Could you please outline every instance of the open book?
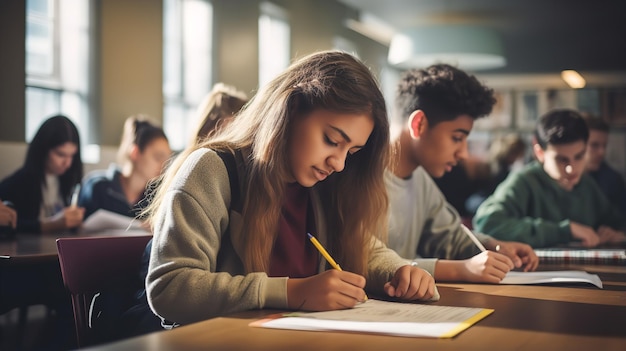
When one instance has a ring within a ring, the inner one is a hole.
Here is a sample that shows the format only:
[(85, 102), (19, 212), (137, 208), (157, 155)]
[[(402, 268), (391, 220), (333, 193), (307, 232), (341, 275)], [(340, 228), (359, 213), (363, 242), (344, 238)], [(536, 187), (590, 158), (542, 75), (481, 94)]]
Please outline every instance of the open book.
[(132, 217), (122, 215), (103, 209), (99, 209), (86, 219), (81, 227), (81, 232), (91, 232), (113, 230), (138, 231), (147, 232), (142, 226), (142, 222)]
[(559, 283), (589, 283), (601, 288), (603, 287), (602, 282), (598, 275), (589, 273), (582, 271), (549, 271), (527, 272), (510, 271), (500, 283), (501, 284), (521, 285), (532, 284)]
[(257, 327), (315, 331), (346, 331), (412, 337), (452, 338), (495, 311), (491, 309), (443, 306), (382, 301), (370, 299), (350, 309), (321, 312), (298, 312), (274, 315), (269, 318), (253, 322), (250, 326)]

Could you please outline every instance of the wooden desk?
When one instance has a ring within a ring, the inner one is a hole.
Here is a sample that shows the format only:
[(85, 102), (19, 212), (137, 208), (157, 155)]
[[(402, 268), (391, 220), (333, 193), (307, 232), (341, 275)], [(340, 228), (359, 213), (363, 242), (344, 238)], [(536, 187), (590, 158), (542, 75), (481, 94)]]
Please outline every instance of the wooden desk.
[(626, 266), (586, 266), (570, 265), (566, 266), (543, 266), (542, 270), (584, 269), (591, 273), (599, 273), (604, 285), (604, 290), (587, 284), (531, 285), (522, 286), (475, 284), (438, 284), (441, 300), (434, 304), (441, 305), (492, 308), (495, 312), (452, 339), (411, 338), (336, 332), (315, 332), (267, 329), (248, 327), (249, 323), (277, 311), (250, 311), (227, 317), (217, 318), (171, 330), (151, 334), (93, 348), (97, 350), (270, 350), (274, 351), (287, 350), (305, 351), (310, 350), (391, 350), (580, 350), (604, 351), (609, 350), (626, 350)]
[(14, 308), (38, 304), (52, 305), (62, 300), (69, 300), (69, 295), (65, 290), (62, 279), (58, 258), (56, 239), (62, 237), (77, 237), (131, 235), (143, 234), (151, 235), (147, 232), (117, 230), (103, 231), (105, 232), (71, 234), (67, 233), (53, 234), (33, 234), (19, 233), (13, 239), (0, 241), (0, 315)]
[(57, 255), (56, 239), (64, 237), (79, 237), (102, 236), (144, 235), (151, 235), (147, 232), (143, 231), (108, 230), (101, 232), (96, 232), (72, 234), (68, 233), (48, 234), (43, 234), (23, 233), (17, 234), (15, 238), (9, 240), (5, 239), (0, 241), (0, 262), (4, 259), (8, 259), (23, 260), (27, 259), (32, 260), (57, 260)]

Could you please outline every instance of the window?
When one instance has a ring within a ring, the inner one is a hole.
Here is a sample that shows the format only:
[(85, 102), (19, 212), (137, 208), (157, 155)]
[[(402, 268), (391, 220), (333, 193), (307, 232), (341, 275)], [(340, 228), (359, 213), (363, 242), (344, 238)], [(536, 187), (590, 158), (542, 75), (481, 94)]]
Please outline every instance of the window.
[[(26, 131), (25, 140), (30, 141), (42, 122), (53, 114), (66, 114), (78, 127), (81, 137), (81, 142), (85, 144), (97, 138), (89, 132), (93, 129), (93, 112), (91, 106), (90, 86), (92, 81), (91, 46), (93, 33), (90, 23), (92, 7), (91, 1), (53, 0), (26, 0)], [(86, 162), (90, 161), (89, 155), (83, 155)]]
[(262, 2), (260, 9), (261, 14), (259, 20), (259, 86), (263, 86), (289, 66), (290, 60), (290, 26), (288, 20), (287, 12), (273, 3), (266, 2)]
[(208, 0), (164, 0), (164, 30), (163, 61), (164, 129), (167, 134), (171, 147), (175, 150), (180, 150), (185, 147), (189, 139), (193, 128), (191, 124), (197, 107), (212, 87), (212, 54), (213, 6)]

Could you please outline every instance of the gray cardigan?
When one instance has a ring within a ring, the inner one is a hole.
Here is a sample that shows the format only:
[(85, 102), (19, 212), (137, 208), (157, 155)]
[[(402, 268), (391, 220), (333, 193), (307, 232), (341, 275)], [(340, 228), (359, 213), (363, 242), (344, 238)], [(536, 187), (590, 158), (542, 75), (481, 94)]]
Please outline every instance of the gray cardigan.
[[(163, 202), (156, 215), (154, 225), (154, 236), (146, 284), (149, 303), (153, 311), (162, 318), (182, 324), (186, 324), (244, 310), (268, 308), (287, 309), (287, 277), (269, 277), (264, 272), (245, 274), (241, 260), (246, 233), (242, 232), (242, 215), (230, 208), (231, 196), (228, 173), (225, 164), (217, 153), (208, 149), (199, 149), (192, 153), (184, 162), (166, 192)], [(377, 240), (373, 244), (373, 250), (369, 264), (367, 290), (373, 294), (383, 293), (383, 287), (399, 267), (408, 263)], [(318, 238), (325, 245), (327, 236), (324, 212), (317, 193), (314, 188), (311, 194)], [(244, 183), (248, 173), (243, 162), (238, 161), (238, 173)], [(321, 258), (319, 270), (323, 272), (325, 263)], [(230, 224), (230, 236), (225, 234)]]

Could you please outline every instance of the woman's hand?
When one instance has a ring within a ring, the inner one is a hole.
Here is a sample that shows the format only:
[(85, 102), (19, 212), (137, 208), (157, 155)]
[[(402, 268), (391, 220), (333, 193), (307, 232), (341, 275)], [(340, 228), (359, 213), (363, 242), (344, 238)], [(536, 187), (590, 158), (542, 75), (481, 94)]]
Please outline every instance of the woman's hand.
[(426, 271), (416, 266), (410, 265), (406, 265), (399, 268), (394, 275), (391, 281), (387, 282), (384, 287), (385, 292), (390, 296), (398, 298), (402, 300), (427, 300), (432, 298), (435, 293), (435, 282), (433, 277)]
[(365, 300), (366, 296), (364, 289), (366, 282), (364, 277), (354, 273), (332, 269), (310, 277), (288, 279), (287, 284), (288, 307), (291, 309), (313, 311), (321, 311), (353, 308), (356, 304)]
[(77, 227), (82, 224), (85, 210), (83, 207), (70, 206), (65, 208), (62, 212), (64, 225), (68, 229)]

